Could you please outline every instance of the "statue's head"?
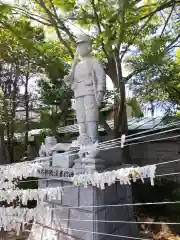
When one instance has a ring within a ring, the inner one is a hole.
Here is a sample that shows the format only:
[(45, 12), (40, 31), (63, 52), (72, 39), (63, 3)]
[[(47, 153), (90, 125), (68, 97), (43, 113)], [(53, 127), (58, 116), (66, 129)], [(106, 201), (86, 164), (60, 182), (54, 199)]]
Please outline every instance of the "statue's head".
[(80, 35), (78, 36), (76, 41), (77, 45), (77, 50), (81, 57), (85, 57), (86, 56), (90, 53), (91, 53), (92, 49), (92, 43), (90, 37), (84, 34), (82, 35)]
[(51, 145), (55, 145), (57, 142), (55, 137), (53, 136), (46, 136), (45, 141), (45, 146)]

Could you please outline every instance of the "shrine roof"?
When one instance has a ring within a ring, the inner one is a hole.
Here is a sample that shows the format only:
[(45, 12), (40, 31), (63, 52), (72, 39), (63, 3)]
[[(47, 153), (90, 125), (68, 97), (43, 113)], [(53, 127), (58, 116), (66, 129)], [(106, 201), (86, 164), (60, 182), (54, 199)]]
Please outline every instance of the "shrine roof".
[[(171, 122), (175, 122), (180, 123), (180, 119), (173, 117), (144, 117), (140, 118), (132, 118), (128, 120), (128, 129), (131, 130), (143, 130), (156, 128), (160, 128), (167, 124)], [(71, 125), (59, 128), (59, 133), (76, 132), (78, 132), (78, 124), (74, 124), (72, 125)], [(112, 120), (106, 121), (112, 130), (114, 127), (114, 121)], [(104, 131), (104, 128), (101, 126), (99, 126), (99, 131)]]
[[(159, 129), (169, 123), (173, 123), (175, 126), (176, 124), (179, 125), (180, 123), (180, 118), (171, 116), (166, 116), (168, 117), (150, 117), (134, 118), (128, 119), (128, 129), (131, 131), (138, 131), (154, 129)], [(72, 124), (74, 125), (70, 125), (62, 127), (59, 128), (58, 131), (60, 134), (71, 133), (78, 133), (78, 124)], [(47, 129), (34, 129), (29, 131), (29, 137), (33, 137), (34, 136), (39, 135), (43, 132), (50, 131)], [(24, 137), (24, 133), (15, 133), (15, 138), (18, 139), (22, 138)], [(114, 127), (114, 121), (112, 120), (106, 121), (112, 130)], [(103, 126), (99, 126), (99, 131), (104, 131), (104, 130)], [(6, 140), (6, 135), (5, 138)]]

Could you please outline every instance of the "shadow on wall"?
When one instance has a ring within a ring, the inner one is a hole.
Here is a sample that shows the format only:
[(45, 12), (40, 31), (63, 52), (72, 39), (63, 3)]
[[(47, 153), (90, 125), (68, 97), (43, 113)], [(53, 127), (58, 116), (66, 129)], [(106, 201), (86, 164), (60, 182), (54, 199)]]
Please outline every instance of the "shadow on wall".
[[(148, 179), (143, 185), (139, 180), (138, 182), (133, 184), (132, 186), (133, 200), (135, 202), (147, 203), (148, 202), (163, 202), (168, 201), (172, 202), (176, 201), (180, 201), (180, 184), (172, 180), (162, 179), (155, 179), (155, 185), (151, 186)], [(136, 212), (139, 211), (154, 217), (164, 216), (169, 218), (173, 220), (176, 220), (180, 218), (180, 204), (166, 204), (162, 205), (144, 205), (136, 207)]]

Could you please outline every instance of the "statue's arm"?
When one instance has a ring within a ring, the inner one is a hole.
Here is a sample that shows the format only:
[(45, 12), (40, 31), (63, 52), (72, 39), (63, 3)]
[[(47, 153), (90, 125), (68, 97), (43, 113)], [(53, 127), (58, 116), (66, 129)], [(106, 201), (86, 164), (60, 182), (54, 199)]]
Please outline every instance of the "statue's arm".
[(73, 83), (74, 77), (75, 68), (78, 63), (78, 59), (76, 57), (75, 59), (69, 74), (65, 76), (63, 80), (68, 87), (71, 87), (72, 83)]
[(93, 69), (95, 74), (96, 80), (96, 99), (98, 107), (100, 107), (102, 103), (105, 93), (106, 89), (106, 74), (102, 65), (97, 59), (94, 59), (93, 64)]
[(73, 74), (71, 71), (69, 74), (65, 76), (63, 80), (65, 84), (69, 87), (70, 87), (73, 82), (73, 77), (74, 79)]
[(106, 89), (106, 74), (102, 65), (97, 59), (95, 59), (93, 64), (93, 68), (94, 70), (96, 75), (97, 87), (96, 91), (98, 92), (102, 92), (105, 93)]

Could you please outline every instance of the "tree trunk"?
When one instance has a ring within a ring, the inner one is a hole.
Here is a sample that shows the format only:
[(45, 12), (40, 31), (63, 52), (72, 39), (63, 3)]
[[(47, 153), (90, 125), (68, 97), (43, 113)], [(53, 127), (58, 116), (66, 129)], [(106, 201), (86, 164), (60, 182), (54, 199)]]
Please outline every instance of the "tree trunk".
[(7, 160), (5, 152), (4, 136), (4, 125), (2, 124), (0, 124), (0, 155), (1, 153), (0, 166), (2, 164), (6, 164), (7, 162)]
[(116, 94), (115, 92), (114, 105), (114, 136), (118, 138), (120, 133), (124, 133), (126, 134), (128, 130), (127, 118), (126, 107), (126, 100), (125, 83), (122, 74), (122, 68), (121, 63), (119, 60), (119, 57), (117, 61), (116, 62), (112, 56), (108, 61), (108, 68), (107, 73), (110, 77), (114, 84), (114, 86), (117, 90)]
[[(117, 89), (117, 93), (115, 94), (114, 103), (114, 137), (117, 138), (121, 136), (123, 134), (128, 134), (128, 125), (126, 107), (126, 98), (125, 83), (122, 74), (122, 66), (118, 56), (116, 62), (114, 58), (110, 58), (108, 62), (108, 70), (107, 74), (109, 75), (113, 82), (116, 89)], [(129, 164), (131, 163), (129, 151), (129, 147), (124, 147), (126, 148), (122, 148), (122, 152), (121, 159), (123, 163)]]
[(17, 98), (17, 85), (20, 72), (19, 74), (19, 68), (20, 67), (16, 66), (15, 73), (15, 77), (14, 82), (12, 78), (13, 83), (12, 86), (13, 88), (11, 92), (11, 115), (10, 132), (10, 144), (9, 148), (10, 162), (14, 162), (14, 143), (15, 121), (16, 110), (17, 102), (16, 104)]
[(3, 120), (5, 124), (5, 128), (4, 131), (7, 137), (6, 147), (6, 151), (7, 161), (10, 162), (10, 156), (9, 152), (10, 146), (10, 123), (9, 102), (7, 98), (8, 95), (9, 97), (8, 91), (8, 87), (6, 83), (4, 85), (4, 90), (3, 107)]
[(29, 96), (28, 92), (29, 76), (29, 59), (28, 61), (28, 67), (25, 80), (25, 90), (24, 94), (25, 102), (25, 140), (24, 138), (25, 142), (24, 146), (25, 152), (27, 155), (28, 145), (28, 141), (29, 143), (28, 139), (29, 125)]
[(100, 125), (102, 125), (103, 126), (105, 131), (106, 131), (109, 136), (112, 136), (113, 135), (113, 131), (112, 130), (107, 123), (101, 111), (99, 114), (99, 119)]

